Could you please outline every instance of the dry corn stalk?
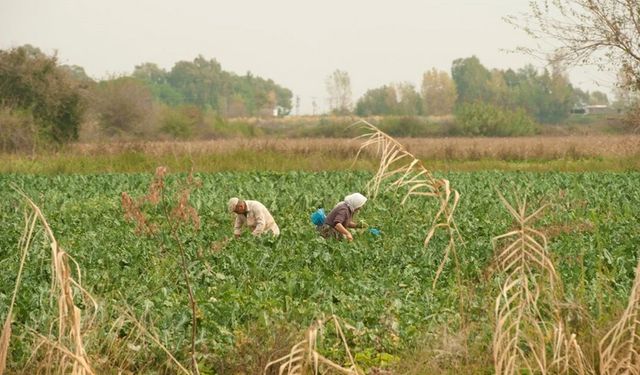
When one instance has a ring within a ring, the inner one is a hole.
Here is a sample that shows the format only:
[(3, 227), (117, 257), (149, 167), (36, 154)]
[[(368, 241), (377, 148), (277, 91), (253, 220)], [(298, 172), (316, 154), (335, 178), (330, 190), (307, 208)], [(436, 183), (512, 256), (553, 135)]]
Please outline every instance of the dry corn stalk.
[[(280, 358), (270, 362), (265, 366), (264, 375), (272, 366), (278, 366), (278, 375), (300, 375), (307, 374), (309, 370), (314, 375), (318, 375), (321, 368), (329, 370), (335, 373), (350, 375), (359, 375), (363, 374), (356, 365), (347, 343), (342, 329), (338, 317), (331, 315), (330, 317), (318, 320), (311, 325), (307, 330), (305, 334), (305, 339), (294, 345), (288, 354)], [(344, 347), (347, 356), (350, 362), (350, 367), (346, 368), (336, 363), (325, 357), (317, 351), (317, 347), (318, 339), (324, 326), (329, 322), (333, 322), (335, 327), (336, 332)]]
[(376, 173), (366, 186), (367, 195), (375, 198), (380, 192), (383, 182), (391, 181), (387, 188), (406, 188), (406, 192), (400, 204), (405, 203), (409, 197), (418, 196), (433, 198), (439, 202), (439, 208), (434, 216), (424, 241), (424, 247), (428, 246), (437, 229), (442, 229), (448, 232), (449, 241), (433, 282), (434, 287), (443, 269), (451, 254), (456, 258), (456, 238), (461, 239), (453, 218), (453, 214), (459, 201), (459, 192), (451, 188), (449, 180), (435, 178), (422, 162), (412, 154), (401, 144), (393, 138), (365, 120), (360, 120), (351, 126), (362, 126), (366, 133), (356, 138), (364, 140), (357, 153), (356, 159), (363, 150), (374, 147), (376, 153), (381, 159)]
[[(496, 374), (514, 374), (526, 370), (531, 373), (577, 374), (593, 374), (594, 372), (585, 357), (575, 335), (566, 331), (565, 324), (560, 311), (559, 297), (562, 289), (554, 266), (547, 249), (547, 241), (544, 234), (534, 229), (531, 224), (547, 205), (545, 205), (528, 215), (526, 198), (522, 200), (516, 198), (516, 209), (498, 192), (500, 200), (516, 221), (516, 229), (492, 239), (495, 249), (499, 240), (508, 240), (508, 245), (496, 252), (495, 261), (497, 270), (503, 273), (505, 278), (495, 305), (496, 327), (493, 340), (494, 362)], [(548, 363), (546, 350), (549, 336), (553, 338), (551, 363)], [(544, 316), (550, 317), (552, 321), (546, 322)]]
[(577, 342), (575, 334), (570, 334), (566, 331), (564, 322), (557, 315), (556, 322), (554, 327), (553, 358), (552, 362), (549, 367), (553, 370), (555, 374), (576, 374), (580, 375), (595, 374), (594, 370), (584, 356), (581, 346)]
[(556, 272), (553, 265), (547, 254), (547, 245), (545, 236), (531, 227), (531, 221), (543, 210), (544, 206), (527, 216), (526, 199), (518, 202), (516, 211), (498, 191), (502, 203), (516, 220), (517, 229), (493, 238), (494, 250), (499, 240), (509, 240), (508, 245), (496, 252), (496, 269), (504, 274), (505, 279), (495, 303), (495, 313), (496, 323), (493, 342), (494, 365), (496, 374), (515, 374), (525, 369), (532, 373), (547, 373), (547, 366), (545, 347), (545, 338), (548, 332), (538, 305), (539, 299), (543, 291), (541, 283), (547, 278), (549, 287), (553, 290)]
[(633, 375), (640, 374), (640, 260), (636, 269), (636, 274), (628, 305), (619, 321), (615, 325), (603, 338), (600, 342), (599, 348), (600, 356), (600, 373), (604, 375), (623, 374)]
[[(93, 312), (97, 312), (97, 303), (89, 293), (82, 287), (80, 277), (80, 270), (77, 264), (63, 249), (59, 247), (56, 239), (45, 217), (37, 205), (18, 188), (14, 187), (27, 203), (31, 210), (32, 223), (21, 241), (26, 253), (33, 235), (33, 226), (36, 220), (40, 221), (44, 229), (45, 235), (50, 244), (51, 250), (51, 266), (52, 270), (51, 291), (51, 297), (57, 299), (58, 315), (56, 322), (58, 326), (58, 332), (54, 340), (34, 331), (35, 336), (41, 338), (50, 350), (54, 350), (60, 355), (55, 359), (51, 351), (47, 354), (48, 358), (53, 359), (59, 373), (70, 373), (74, 375), (94, 374), (83, 345), (81, 310), (74, 304), (74, 287), (81, 292), (81, 297), (93, 307)], [(75, 265), (75, 269), (79, 281), (74, 280), (69, 263), (70, 259)], [(51, 331), (48, 336), (52, 336)], [(94, 316), (89, 321), (93, 320)]]

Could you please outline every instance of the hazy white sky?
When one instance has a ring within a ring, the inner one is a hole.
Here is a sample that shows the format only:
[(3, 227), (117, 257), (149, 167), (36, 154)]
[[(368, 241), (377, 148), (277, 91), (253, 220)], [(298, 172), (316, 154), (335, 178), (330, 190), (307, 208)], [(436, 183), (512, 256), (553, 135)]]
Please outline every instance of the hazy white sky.
[[(286, 86), (301, 98), (301, 113), (310, 113), (314, 99), (320, 112), (326, 109), (326, 78), (336, 69), (346, 70), (351, 78), (354, 102), (367, 90), (395, 82), (410, 82), (419, 87), (423, 73), (433, 67), (449, 72), (454, 59), (476, 55), (487, 68), (519, 68), (529, 63), (542, 68), (545, 63), (521, 54), (506, 52), (522, 45), (533, 45), (528, 36), (503, 21), (502, 16), (520, 14), (528, 9), (528, 0), (329, 0), (317, 1), (293, 0), (179, 0), (0, 0), (0, 50), (30, 43), (48, 53), (57, 50), (61, 63), (83, 66), (90, 76), (99, 79), (114, 74), (129, 74), (138, 63), (153, 62), (168, 70), (179, 60), (193, 60), (198, 54), (218, 60), (224, 69), (241, 75), (248, 71)], [(575, 85), (584, 89), (609, 92), (614, 80), (612, 75), (598, 72), (594, 69), (572, 69), (569, 76)]]

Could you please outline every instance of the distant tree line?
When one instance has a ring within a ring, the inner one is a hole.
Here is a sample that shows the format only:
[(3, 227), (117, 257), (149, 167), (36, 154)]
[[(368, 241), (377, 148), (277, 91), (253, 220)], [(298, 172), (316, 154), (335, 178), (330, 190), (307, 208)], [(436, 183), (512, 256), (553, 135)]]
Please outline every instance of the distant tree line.
[(349, 75), (337, 69), (327, 80), (330, 110), (334, 114), (354, 113), (359, 116), (455, 116), (455, 133), (466, 135), (496, 135), (503, 136), (532, 134), (538, 124), (556, 124), (564, 122), (575, 108), (590, 104), (610, 104), (607, 95), (598, 91), (590, 93), (573, 87), (561, 65), (555, 62), (550, 64), (550, 69), (538, 70), (530, 64), (518, 70), (487, 69), (476, 56), (453, 60), (451, 74), (434, 69), (424, 72), (419, 92), (411, 83), (393, 83), (369, 90), (351, 107), (351, 99), (345, 95), (351, 92)]
[[(94, 81), (80, 66), (59, 64), (56, 55), (50, 57), (31, 45), (0, 51), (0, 150), (35, 149), (42, 145), (60, 144), (81, 139), (88, 141), (105, 139), (206, 139), (233, 135), (259, 135), (261, 130), (242, 118), (271, 118), (285, 116), (292, 110), (292, 92), (270, 80), (248, 73), (241, 75), (225, 71), (217, 61), (199, 56), (192, 61), (179, 61), (168, 71), (148, 62), (136, 66), (131, 74)], [(391, 119), (387, 125), (399, 134), (424, 134), (423, 124), (431, 117), (445, 118), (451, 134), (470, 135), (521, 135), (534, 133), (538, 123), (559, 123), (565, 120), (574, 106), (589, 104), (608, 104), (609, 100), (604, 93), (583, 91), (572, 86), (560, 65), (552, 63), (550, 69), (538, 70), (531, 66), (515, 70), (490, 70), (482, 65), (476, 56), (453, 60), (451, 74), (434, 69), (424, 72), (419, 90), (409, 82), (393, 83), (369, 90), (353, 104), (350, 77), (346, 71), (336, 70), (326, 80), (331, 115), (344, 115), (399, 117), (398, 121)], [(401, 117), (422, 119), (413, 121)]]
[(551, 70), (546, 69), (539, 71), (530, 65), (515, 71), (511, 69), (503, 70), (496, 69), (490, 70), (481, 64), (477, 56), (453, 60), (451, 75), (446, 72), (433, 69), (424, 73), (420, 93), (409, 83), (392, 84), (369, 90), (356, 102), (355, 113), (360, 116), (381, 115), (400, 115), (411, 116), (418, 115), (437, 116), (455, 113), (468, 105), (482, 104), (496, 107), (504, 111), (516, 111), (522, 109), (538, 123), (560, 123), (568, 117), (575, 106), (587, 104), (610, 104), (606, 94), (597, 91), (592, 93), (586, 92), (572, 86), (563, 70), (557, 65), (552, 65)]
[(169, 139), (208, 138), (224, 135), (228, 130), (227, 118), (285, 116), (291, 111), (292, 92), (270, 80), (248, 73), (242, 76), (223, 70), (217, 61), (199, 56), (192, 61), (179, 61), (168, 72), (151, 63), (138, 64), (130, 76), (121, 76), (95, 81), (88, 76), (82, 67), (59, 64), (56, 56), (48, 56), (36, 47), (26, 45), (6, 50), (0, 50), (0, 150), (35, 149), (39, 146), (61, 144), (77, 140), (82, 132), (88, 140), (107, 137), (128, 138), (165, 138)]
[(154, 98), (165, 104), (173, 106), (187, 104), (196, 106), (202, 109), (212, 109), (224, 117), (236, 117), (270, 115), (275, 111), (277, 115), (287, 115), (291, 109), (292, 92), (288, 89), (280, 86), (271, 80), (255, 76), (248, 72), (242, 77), (230, 72), (223, 71), (220, 64), (214, 59), (208, 60), (200, 55), (192, 61), (181, 61), (176, 63), (171, 70), (167, 72), (153, 63), (145, 63), (135, 67), (132, 77), (142, 81), (149, 87)]

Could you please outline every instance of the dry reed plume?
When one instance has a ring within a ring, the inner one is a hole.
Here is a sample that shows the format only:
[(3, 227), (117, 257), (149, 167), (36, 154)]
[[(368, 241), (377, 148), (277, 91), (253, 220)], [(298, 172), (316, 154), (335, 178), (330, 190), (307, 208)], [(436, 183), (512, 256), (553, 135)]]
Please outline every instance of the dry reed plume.
[(640, 374), (640, 261), (636, 268), (636, 273), (628, 304), (620, 319), (606, 335), (600, 340), (600, 373), (604, 375), (625, 374), (635, 375)]
[[(526, 198), (522, 200), (516, 198), (516, 209), (498, 192), (501, 202), (515, 220), (517, 228), (507, 233), (493, 238), (496, 269), (503, 274), (504, 280), (495, 303), (495, 315), (496, 323), (493, 342), (494, 364), (496, 374), (515, 374), (525, 370), (531, 373), (584, 374), (593, 373), (574, 335), (567, 332), (559, 309), (558, 297), (561, 287), (555, 268), (548, 253), (546, 237), (530, 225), (544, 209), (545, 205), (528, 215)], [(547, 346), (549, 337), (553, 337), (551, 361), (548, 361)], [(499, 250), (495, 250), (502, 239), (508, 243)], [(548, 322), (547, 316), (553, 322)]]
[[(25, 260), (33, 239), (36, 222), (40, 222), (44, 230), (45, 236), (51, 248), (51, 298), (57, 300), (58, 314), (57, 318), (46, 335), (31, 329), (29, 330), (38, 340), (34, 353), (42, 347), (48, 349), (43, 357), (47, 360), (44, 366), (49, 374), (52, 370), (56, 373), (70, 373), (76, 375), (94, 374), (84, 347), (83, 338), (83, 321), (80, 308), (75, 305), (74, 298), (81, 298), (87, 305), (92, 307), (94, 314), (97, 309), (97, 303), (93, 298), (81, 285), (81, 273), (79, 267), (71, 257), (59, 245), (45, 217), (37, 205), (19, 189), (14, 186), (14, 190), (24, 198), (31, 212), (25, 216), (25, 229), (20, 241), (20, 246), (22, 251), (21, 262), (11, 303), (0, 341), (0, 373), (4, 371), (8, 349), (13, 306)], [(73, 275), (70, 261), (74, 263), (77, 282)], [(57, 334), (51, 332), (57, 323)], [(94, 317), (91, 317), (86, 324), (90, 324)], [(80, 291), (80, 296), (73, 291)]]
[[(351, 353), (345, 337), (338, 317), (331, 315), (330, 317), (318, 320), (311, 325), (307, 330), (305, 334), (305, 339), (294, 345), (288, 354), (267, 364), (264, 370), (265, 375), (270, 368), (278, 366), (278, 375), (301, 375), (311, 373), (315, 375), (330, 373), (338, 373), (348, 375), (363, 375), (362, 371), (358, 368)], [(349, 359), (350, 366), (348, 368), (341, 366), (322, 355), (317, 351), (318, 339), (322, 335), (324, 327), (328, 322), (333, 322), (335, 328), (336, 334), (344, 347), (345, 353)], [(318, 372), (323, 368), (324, 372)], [(352, 328), (348, 326), (345, 323), (345, 327)]]
[(366, 185), (367, 194), (374, 198), (378, 195), (384, 181), (391, 181), (387, 188), (403, 188), (407, 190), (401, 202), (403, 205), (409, 197), (418, 196), (434, 198), (439, 202), (439, 208), (434, 216), (424, 241), (425, 248), (439, 228), (448, 232), (449, 240), (442, 259), (433, 282), (433, 288), (452, 253), (457, 263), (456, 246), (456, 238), (460, 238), (453, 217), (460, 195), (456, 190), (451, 188), (448, 180), (435, 178), (431, 172), (423, 165), (422, 161), (406, 150), (402, 144), (373, 125), (361, 119), (351, 126), (361, 126), (366, 133), (356, 138), (364, 140), (359, 149), (356, 159), (363, 150), (370, 148), (375, 148), (375, 153), (380, 159), (378, 169), (374, 176)]

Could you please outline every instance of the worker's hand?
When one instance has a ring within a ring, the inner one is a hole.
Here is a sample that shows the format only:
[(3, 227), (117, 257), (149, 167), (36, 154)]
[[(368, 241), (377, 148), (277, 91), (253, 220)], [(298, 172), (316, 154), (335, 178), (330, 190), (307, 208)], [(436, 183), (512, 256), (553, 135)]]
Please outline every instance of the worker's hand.
[(349, 243), (350, 242), (353, 241), (353, 237), (351, 233), (349, 233), (345, 235), (345, 237)]

